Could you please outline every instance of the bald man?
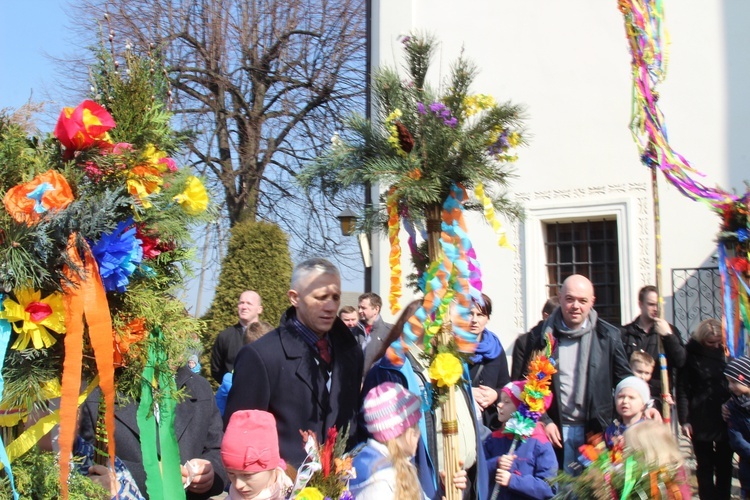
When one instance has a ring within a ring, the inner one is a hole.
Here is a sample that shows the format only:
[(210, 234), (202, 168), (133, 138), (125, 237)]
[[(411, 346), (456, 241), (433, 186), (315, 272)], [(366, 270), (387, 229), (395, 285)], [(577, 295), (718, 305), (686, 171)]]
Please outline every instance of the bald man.
[(583, 275), (571, 275), (564, 282), (559, 295), (560, 304), (544, 322), (539, 332), (530, 342), (534, 350), (546, 347), (547, 331), (552, 333), (553, 345), (552, 354), (558, 370), (552, 381), (553, 403), (545, 416), (546, 434), (557, 450), (559, 465), (568, 472), (572, 472), (569, 465), (577, 460), (579, 447), (585, 443), (586, 432), (602, 432), (612, 421), (614, 417), (612, 390), (620, 380), (632, 374), (621, 342), (619, 329), (599, 318), (593, 308), (595, 301), (593, 284)]
[(242, 293), (238, 300), (238, 323), (220, 332), (215, 341), (212, 349), (210, 366), (212, 377), (221, 385), (224, 374), (233, 372), (235, 357), (244, 344), (245, 331), (249, 325), (258, 321), (263, 309), (260, 295), (256, 291), (248, 290)]

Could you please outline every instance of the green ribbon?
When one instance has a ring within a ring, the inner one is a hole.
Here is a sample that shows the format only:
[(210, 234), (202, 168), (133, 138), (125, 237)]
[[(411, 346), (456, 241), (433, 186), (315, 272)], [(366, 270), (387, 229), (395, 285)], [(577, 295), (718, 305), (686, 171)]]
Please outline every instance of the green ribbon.
[[(146, 487), (149, 497), (155, 500), (168, 499), (185, 499), (185, 492), (183, 488), (179, 449), (174, 429), (175, 408), (176, 404), (173, 397), (174, 379), (169, 371), (159, 370), (157, 381), (155, 374), (156, 365), (164, 366), (167, 361), (167, 356), (162, 342), (164, 333), (157, 326), (152, 332), (152, 341), (148, 350), (148, 360), (142, 374), (140, 403), (137, 412), (137, 421), (140, 433), (143, 464), (146, 475)], [(159, 422), (156, 421), (152, 408), (154, 402), (153, 391), (155, 387), (161, 388), (163, 396), (159, 405)], [(156, 446), (157, 440), (157, 428), (161, 452), (161, 465)]]
[(621, 497), (621, 500), (627, 500), (627, 499), (633, 490), (636, 482), (635, 478), (633, 476), (633, 470), (635, 465), (635, 461), (633, 457), (629, 456), (626, 460), (625, 465), (625, 475), (624, 484)]

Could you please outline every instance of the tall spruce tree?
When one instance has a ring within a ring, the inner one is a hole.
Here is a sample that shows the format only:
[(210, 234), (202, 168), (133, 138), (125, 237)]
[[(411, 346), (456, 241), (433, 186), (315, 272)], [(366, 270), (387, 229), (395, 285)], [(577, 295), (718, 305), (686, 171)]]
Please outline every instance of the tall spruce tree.
[(222, 263), (221, 272), (212, 304), (205, 318), (209, 320), (209, 330), (207, 334), (206, 347), (210, 349), (218, 333), (225, 328), (237, 322), (237, 304), (239, 295), (246, 290), (255, 290), (261, 295), (264, 310), (260, 318), (276, 326), (283, 312), (289, 307), (288, 292), (293, 268), (288, 247), (288, 236), (276, 224), (260, 221), (247, 220), (237, 224), (232, 228), (227, 254)]

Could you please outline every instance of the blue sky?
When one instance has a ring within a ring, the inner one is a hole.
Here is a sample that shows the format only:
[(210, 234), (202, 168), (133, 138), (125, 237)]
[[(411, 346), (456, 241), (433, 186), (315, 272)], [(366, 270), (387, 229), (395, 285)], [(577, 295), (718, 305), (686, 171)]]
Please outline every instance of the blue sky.
[(26, 0), (20, 1), (4, 0), (0, 9), (0, 108), (17, 108), (26, 102), (33, 93), (34, 100), (47, 100), (55, 87), (55, 64), (46, 56), (61, 57), (74, 52), (75, 47), (70, 34), (66, 30), (69, 20), (64, 10), (66, 3), (58, 0)]

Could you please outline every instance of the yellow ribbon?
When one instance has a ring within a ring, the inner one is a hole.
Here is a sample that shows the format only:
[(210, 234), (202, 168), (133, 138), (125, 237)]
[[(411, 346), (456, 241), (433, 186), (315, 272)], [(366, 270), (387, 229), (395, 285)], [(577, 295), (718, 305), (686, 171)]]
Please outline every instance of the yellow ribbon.
[[(40, 419), (33, 425), (27, 429), (17, 438), (11, 443), (6, 448), (9, 458), (11, 462), (27, 453), (39, 440), (51, 431), (60, 422), (60, 413), (58, 409)], [(78, 398), (78, 407), (80, 407), (94, 389), (98, 386), (99, 378), (97, 375)], [(1, 469), (3, 464), (0, 464)]]
[(486, 195), (482, 183), (477, 183), (475, 190), (475, 194), (483, 206), (485, 219), (490, 223), (499, 239), (498, 242), (499, 246), (510, 249), (514, 247), (508, 242), (505, 229), (496, 217), (492, 199)]

